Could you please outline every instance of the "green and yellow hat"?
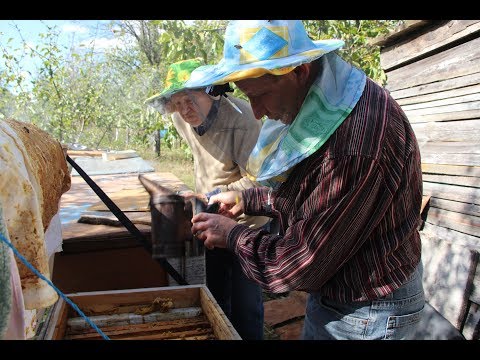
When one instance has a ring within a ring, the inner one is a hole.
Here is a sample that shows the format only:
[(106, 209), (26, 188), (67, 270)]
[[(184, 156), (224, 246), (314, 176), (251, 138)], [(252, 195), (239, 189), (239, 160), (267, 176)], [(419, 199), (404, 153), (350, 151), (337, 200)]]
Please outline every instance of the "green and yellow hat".
[(205, 64), (202, 58), (194, 58), (192, 59), (184, 60), (173, 63), (169, 66), (163, 89), (160, 93), (154, 95), (145, 100), (146, 104), (151, 106), (163, 114), (169, 112), (167, 105), (169, 98), (174, 94), (185, 89), (185, 84), (190, 77), (193, 70)]

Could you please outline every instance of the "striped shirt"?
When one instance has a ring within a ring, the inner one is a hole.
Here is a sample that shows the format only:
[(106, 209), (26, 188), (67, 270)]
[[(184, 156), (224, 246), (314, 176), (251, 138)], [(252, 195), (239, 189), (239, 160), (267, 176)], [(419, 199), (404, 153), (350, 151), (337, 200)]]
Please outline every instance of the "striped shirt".
[(254, 188), (242, 191), (246, 214), (278, 217), (280, 224), (280, 235), (272, 235), (263, 230), (252, 229), (237, 224), (228, 235), (227, 246), (238, 255), (244, 272), (269, 292), (284, 292), (294, 290), (319, 293), (323, 296), (341, 302), (372, 300), (390, 293), (404, 283), (421, 259), (421, 246), (418, 228), (422, 195), (422, 178), (419, 148), (413, 131), (406, 116), (400, 107), (386, 91), (368, 78), (364, 92), (351, 113), (320, 149), (297, 165), (283, 184), (271, 194), (271, 204), (268, 204), (268, 187)]

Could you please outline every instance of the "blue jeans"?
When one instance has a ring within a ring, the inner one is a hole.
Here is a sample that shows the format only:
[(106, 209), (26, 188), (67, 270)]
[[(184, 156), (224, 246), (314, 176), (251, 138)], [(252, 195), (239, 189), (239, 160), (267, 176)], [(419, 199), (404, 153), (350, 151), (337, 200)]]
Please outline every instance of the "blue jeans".
[(302, 335), (303, 340), (331, 340), (335, 339), (350, 340), (378, 340), (385, 339), (389, 340), (412, 339), (423, 314), (425, 302), (422, 280), (423, 268), (421, 262), (405, 284), (387, 296), (371, 301), (340, 303), (325, 298), (316, 293), (309, 294), (307, 300), (306, 313)]
[(206, 278), (207, 286), (214, 297), (243, 340), (263, 340), (263, 332), (264, 312), (262, 290), (258, 284), (246, 277), (242, 270), (239, 262), (236, 256), (226, 249), (216, 248), (212, 250), (205, 249), (206, 273)]

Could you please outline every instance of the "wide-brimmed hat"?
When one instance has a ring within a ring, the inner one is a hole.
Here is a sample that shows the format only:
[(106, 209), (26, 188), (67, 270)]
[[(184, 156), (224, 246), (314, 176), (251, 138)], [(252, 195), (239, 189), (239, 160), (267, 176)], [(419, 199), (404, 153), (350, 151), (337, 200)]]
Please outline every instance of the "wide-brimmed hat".
[(307, 34), (302, 22), (298, 20), (236, 20), (230, 22), (226, 28), (223, 59), (216, 65), (205, 65), (194, 70), (185, 85), (192, 88), (237, 81), (248, 78), (258, 77), (268, 73), (279, 75), (289, 72), (295, 67), (312, 61), (343, 46), (345, 42), (335, 39), (312, 41)]
[(173, 63), (169, 66), (164, 84), (164, 88), (161, 92), (154, 95), (145, 100), (145, 103), (153, 107), (162, 113), (168, 112), (167, 109), (167, 103), (169, 98), (173, 95), (185, 89), (185, 84), (190, 77), (191, 73), (197, 68), (205, 64), (204, 60), (201, 58), (195, 58), (193, 59), (184, 60)]

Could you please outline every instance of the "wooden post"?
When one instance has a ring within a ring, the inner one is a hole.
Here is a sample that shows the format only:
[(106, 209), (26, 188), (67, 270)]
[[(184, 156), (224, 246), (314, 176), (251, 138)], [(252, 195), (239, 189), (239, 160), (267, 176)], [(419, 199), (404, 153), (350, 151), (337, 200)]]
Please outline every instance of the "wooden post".
[(156, 130), (154, 135), (155, 143), (155, 153), (156, 153), (159, 158), (161, 154), (161, 141), (160, 130)]

